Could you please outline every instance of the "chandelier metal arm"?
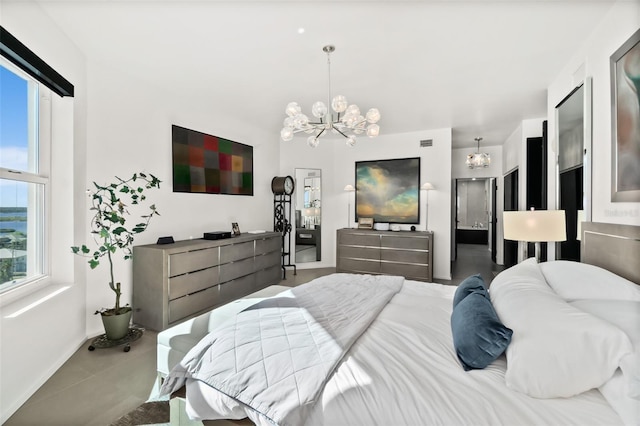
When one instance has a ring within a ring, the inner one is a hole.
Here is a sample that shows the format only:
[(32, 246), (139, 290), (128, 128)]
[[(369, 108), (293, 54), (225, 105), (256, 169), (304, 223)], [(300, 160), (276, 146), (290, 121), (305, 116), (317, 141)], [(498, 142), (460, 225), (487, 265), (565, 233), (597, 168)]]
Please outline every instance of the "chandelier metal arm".
[(346, 138), (348, 138), (348, 136), (336, 127), (333, 127), (334, 130)]

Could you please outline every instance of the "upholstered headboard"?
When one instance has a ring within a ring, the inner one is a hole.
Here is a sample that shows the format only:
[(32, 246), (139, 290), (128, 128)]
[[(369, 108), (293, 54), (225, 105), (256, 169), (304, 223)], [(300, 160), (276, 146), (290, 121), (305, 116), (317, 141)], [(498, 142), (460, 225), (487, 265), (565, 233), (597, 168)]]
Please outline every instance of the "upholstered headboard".
[(640, 226), (587, 222), (582, 223), (581, 256), (581, 262), (598, 266), (613, 272), (640, 285)]

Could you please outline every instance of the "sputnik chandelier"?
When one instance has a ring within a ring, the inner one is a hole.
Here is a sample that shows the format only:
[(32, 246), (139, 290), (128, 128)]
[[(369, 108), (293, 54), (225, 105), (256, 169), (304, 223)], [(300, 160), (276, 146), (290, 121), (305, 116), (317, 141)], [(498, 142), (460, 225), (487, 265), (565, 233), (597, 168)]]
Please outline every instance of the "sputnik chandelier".
[(480, 153), (480, 149), (479, 147), (480, 141), (484, 138), (480, 137), (473, 138), (477, 143), (478, 148), (476, 153), (474, 153), (467, 155), (466, 164), (470, 169), (479, 168), (485, 168), (489, 166), (491, 161), (490, 160), (490, 155), (487, 153)]
[[(328, 88), (327, 105), (320, 101), (316, 102), (312, 105), (312, 115), (320, 121), (310, 121), (306, 115), (301, 112), (301, 107), (295, 102), (290, 102), (285, 109), (287, 116), (284, 121), (284, 127), (281, 131), (281, 140), (286, 141), (291, 141), (296, 133), (303, 132), (310, 135), (307, 140), (308, 145), (314, 148), (318, 146), (320, 136), (330, 131), (341, 135), (346, 138), (346, 144), (352, 147), (356, 142), (356, 136), (365, 132), (370, 137), (376, 137), (379, 133), (379, 127), (376, 123), (380, 120), (380, 114), (377, 108), (368, 109), (366, 116), (362, 116), (359, 107), (354, 104), (349, 105), (345, 96), (337, 95), (331, 101), (330, 54), (335, 51), (335, 47), (331, 45), (323, 46), (323, 51), (327, 54), (328, 74)], [(329, 104), (335, 113), (335, 115), (328, 109)]]

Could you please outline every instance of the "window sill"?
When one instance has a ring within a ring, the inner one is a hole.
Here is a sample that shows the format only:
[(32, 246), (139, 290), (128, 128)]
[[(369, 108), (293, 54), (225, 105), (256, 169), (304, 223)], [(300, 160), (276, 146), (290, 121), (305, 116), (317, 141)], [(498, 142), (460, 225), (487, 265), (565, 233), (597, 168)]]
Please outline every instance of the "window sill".
[(40, 276), (42, 277), (35, 278), (27, 282), (7, 290), (0, 294), (0, 308), (10, 304), (25, 298), (30, 295), (49, 287), (52, 282), (50, 276)]

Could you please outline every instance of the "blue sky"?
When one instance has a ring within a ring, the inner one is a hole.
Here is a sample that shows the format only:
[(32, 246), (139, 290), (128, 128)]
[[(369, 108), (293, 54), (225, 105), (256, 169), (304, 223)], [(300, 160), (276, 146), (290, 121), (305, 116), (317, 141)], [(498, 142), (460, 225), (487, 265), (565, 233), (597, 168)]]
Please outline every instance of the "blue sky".
[[(0, 167), (22, 170), (27, 170), (28, 134), (28, 100), (27, 81), (0, 65)], [(3, 181), (0, 187), (0, 206), (26, 206), (26, 188), (24, 184)]]

